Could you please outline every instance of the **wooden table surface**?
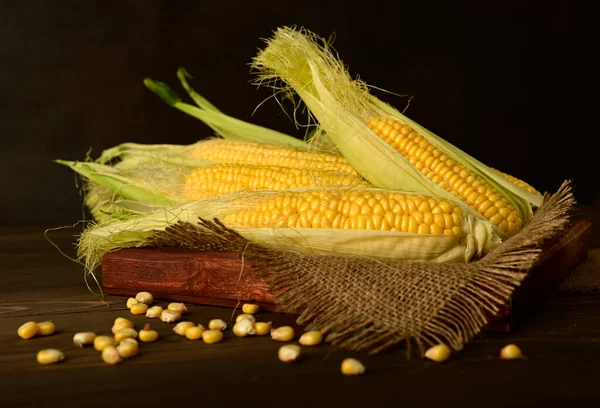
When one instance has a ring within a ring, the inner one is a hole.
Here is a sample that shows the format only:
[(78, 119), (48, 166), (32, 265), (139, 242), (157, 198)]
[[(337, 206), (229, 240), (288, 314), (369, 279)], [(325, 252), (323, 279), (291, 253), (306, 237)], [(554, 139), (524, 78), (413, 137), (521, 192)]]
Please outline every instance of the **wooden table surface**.
[[(45, 227), (0, 228), (0, 407), (25, 406), (117, 406), (140, 407), (188, 404), (228, 406), (404, 406), (408, 404), (446, 406), (537, 406), (560, 403), (572, 403), (576, 406), (591, 406), (600, 404), (600, 296), (554, 296), (521, 321), (513, 333), (484, 333), (445, 363), (439, 364), (414, 358), (408, 362), (402, 348), (374, 356), (332, 349), (327, 344), (305, 349), (303, 361), (286, 365), (277, 359), (277, 349), (282, 344), (265, 337), (236, 338), (228, 330), (222, 343), (210, 345), (176, 336), (171, 330), (172, 325), (130, 314), (125, 305), (126, 297), (107, 296), (103, 299), (89, 291), (84, 282), (81, 266), (61, 255), (44, 237)], [(148, 320), (161, 336), (158, 342), (141, 345), (139, 356), (111, 367), (101, 360), (99, 353), (90, 348), (78, 349), (72, 345), (72, 335), (79, 330), (109, 334), (114, 319), (119, 316), (131, 318), (139, 329)], [(58, 330), (53, 336), (23, 340), (16, 335), (17, 327), (29, 320), (53, 320)], [(206, 325), (211, 318), (231, 319), (234, 309), (191, 305), (187, 319)], [(369, 369), (362, 377), (343, 377), (339, 370), (340, 361), (347, 356), (358, 356)], [(67, 358), (58, 365), (41, 366), (34, 359), (38, 350), (51, 347), (63, 350)], [(519, 361), (502, 361), (497, 358), (500, 348), (509, 343), (517, 343), (529, 358)], [(74, 228), (50, 233), (51, 239), (71, 256)], [(294, 316), (273, 313), (259, 313), (259, 320), (272, 321), (274, 325), (294, 324)]]

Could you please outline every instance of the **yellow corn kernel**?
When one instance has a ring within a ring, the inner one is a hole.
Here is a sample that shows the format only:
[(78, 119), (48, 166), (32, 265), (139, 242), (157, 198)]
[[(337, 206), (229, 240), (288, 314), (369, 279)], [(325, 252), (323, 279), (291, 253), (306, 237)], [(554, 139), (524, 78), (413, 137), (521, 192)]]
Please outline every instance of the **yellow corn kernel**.
[(248, 314), (252, 315), (258, 313), (259, 309), (260, 311), (260, 306), (256, 304), (249, 304), (247, 303), (242, 305), (242, 311), (244, 314)]
[(116, 349), (120, 357), (125, 358), (129, 358), (133, 357), (138, 354), (139, 348), (139, 344), (135, 339), (131, 338), (124, 338), (119, 344)]
[(222, 331), (226, 329), (227, 325), (223, 320), (219, 319), (212, 319), (209, 323), (208, 327), (209, 327), (210, 330), (218, 330)]
[(138, 334), (138, 332), (132, 328), (124, 328), (114, 333), (114, 339), (117, 343), (122, 341), (123, 339), (128, 338), (133, 338), (133, 339), (137, 338)]
[(195, 326), (187, 327), (184, 334), (187, 339), (192, 340), (197, 340), (203, 337), (202, 336), (202, 335), (205, 330), (203, 326), (202, 325), (199, 325)]
[(95, 333), (91, 332), (78, 332), (80, 333), (76, 333), (73, 337), (73, 342), (76, 346), (81, 348), (82, 347), (86, 345), (91, 345), (93, 344), (96, 337), (97, 337)]
[(132, 328), (134, 327), (134, 323), (130, 320), (122, 317), (119, 317), (115, 319), (112, 329), (113, 334), (114, 333), (122, 329), (127, 328)]
[(261, 164), (267, 166), (276, 166), (309, 169), (329, 170), (357, 174), (351, 165), (341, 156), (320, 152), (303, 150), (253, 142), (221, 139), (214, 139), (198, 142), (188, 155), (188, 159), (227, 163), (250, 164)]
[(51, 321), (43, 321), (45, 322), (41, 322), (37, 323), (37, 329), (36, 334), (42, 336), (47, 336), (53, 334), (55, 331), (55, 324)]
[(142, 292), (137, 293), (135, 298), (139, 303), (143, 303), (149, 306), (153, 303), (154, 299), (152, 294), (151, 293), (146, 291), (142, 291)]
[(500, 354), (501, 359), (509, 360), (516, 359), (521, 359), (525, 358), (520, 349), (517, 345), (513, 344), (509, 344), (501, 349)]
[(146, 313), (149, 308), (147, 304), (143, 303), (137, 303), (139, 304), (132, 305), (131, 309), (130, 307), (130, 312), (135, 315), (139, 315), (146, 314)]
[(236, 323), (244, 319), (246, 319), (252, 321), (254, 324), (256, 320), (254, 316), (250, 314), (244, 313), (242, 313), (236, 317)]
[(116, 342), (113, 336), (99, 335), (101, 336), (96, 336), (93, 342), (93, 343), (95, 350), (100, 351), (104, 350), (107, 347), (116, 345)]
[(181, 336), (185, 336), (185, 333), (188, 328), (196, 325), (193, 322), (189, 321), (182, 321), (178, 323), (173, 327), (173, 332)]
[(163, 310), (160, 316), (160, 320), (167, 323), (172, 323), (180, 320), (181, 318), (181, 313), (177, 311), (169, 310)]
[(115, 364), (121, 363), (122, 361), (123, 360), (116, 347), (112, 345), (103, 348), (102, 351), (101, 356), (104, 362), (108, 364), (114, 365)]
[(235, 335), (239, 337), (244, 337), (248, 335), (253, 335), (256, 333), (255, 329), (255, 325), (254, 321), (247, 319), (242, 319), (235, 323), (232, 330)]
[(148, 309), (146, 312), (146, 317), (151, 318), (159, 318), (163, 311), (163, 309), (161, 306), (157, 305), (158, 306), (153, 306), (149, 308)]
[(438, 362), (444, 362), (449, 358), (451, 354), (451, 350), (447, 345), (443, 344), (439, 344), (430, 348), (425, 352), (424, 357), (433, 361)]
[[(369, 128), (378, 136), (396, 149), (400, 154), (411, 162), (418, 170), (435, 183), (467, 203), (481, 214), (486, 216), (485, 202), (484, 198), (493, 195), (496, 201), (491, 204), (508, 208), (515, 217), (517, 221), (503, 231), (511, 235), (520, 229), (523, 221), (518, 212), (495, 188), (479, 175), (473, 172), (463, 164), (447, 158), (441, 150), (409, 126), (395, 119), (382, 117), (375, 117), (368, 122)], [(494, 225), (500, 227), (502, 220), (495, 219)]]
[(50, 364), (56, 363), (60, 361), (64, 360), (65, 356), (63, 352), (59, 350), (55, 349), (44, 349), (39, 351), (38, 352), (36, 358), (39, 364), (45, 365)]
[(187, 310), (187, 308), (184, 303), (178, 302), (173, 302), (168, 304), (167, 310), (172, 311), (179, 312), (177, 313), (184, 314)]
[(303, 345), (310, 346), (321, 344), (323, 339), (320, 331), (309, 331), (302, 334), (299, 339), (299, 343)]
[(295, 332), (294, 334), (294, 329), (290, 326), (281, 326), (279, 327), (271, 330), (271, 337), (273, 340), (280, 341), (290, 341), (294, 338)]
[(138, 339), (143, 342), (153, 342), (157, 340), (159, 336), (158, 332), (157, 331), (150, 328), (150, 324), (146, 324), (143, 329), (139, 331), (138, 335)]
[(529, 184), (509, 174), (503, 172), (496, 169), (492, 169), (494, 170), (500, 174), (508, 180), (520, 187), (531, 193), (540, 195), (541, 193), (532, 186)]
[(272, 322), (256, 322), (255, 325), (255, 334), (258, 336), (262, 336), (270, 334), (272, 327)]
[(126, 306), (129, 309), (131, 309), (132, 306), (141, 303), (135, 298), (131, 297), (127, 299)]
[(33, 337), (37, 334), (37, 323), (33, 321), (30, 321), (25, 323), (18, 328), (17, 333), (22, 339), (29, 339)]
[(278, 350), (278, 357), (280, 361), (288, 363), (297, 361), (301, 355), (301, 349), (298, 345), (292, 344), (288, 344), (281, 346)]
[(364, 374), (367, 368), (358, 360), (354, 358), (347, 358), (342, 361), (340, 369), (342, 374), (348, 376), (355, 376)]
[(220, 342), (223, 338), (223, 332), (220, 330), (204, 330), (202, 334), (202, 338), (205, 344), (212, 344)]

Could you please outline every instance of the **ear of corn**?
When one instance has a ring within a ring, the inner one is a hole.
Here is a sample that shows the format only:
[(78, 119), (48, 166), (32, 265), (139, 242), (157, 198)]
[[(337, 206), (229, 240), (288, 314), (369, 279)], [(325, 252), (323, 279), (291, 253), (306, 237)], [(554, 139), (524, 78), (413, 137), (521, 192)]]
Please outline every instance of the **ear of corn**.
[[(366, 85), (351, 79), (341, 63), (326, 44), (321, 45), (318, 38), (311, 34), (284, 27), (277, 30), (265, 49), (254, 58), (253, 66), (259, 73), (259, 83), (282, 81), (301, 97), (344, 156), (363, 177), (378, 187), (429, 193), (447, 198), (458, 197), (478, 211), (477, 216), (481, 219), (488, 217), (494, 224), (497, 233), (504, 236), (514, 233), (532, 213), (531, 204), (539, 206), (542, 200), (541, 196), (527, 192), (473, 158), (399, 113), (398, 111), (369, 94)], [(385, 139), (393, 129), (393, 136), (413, 136), (403, 139), (420, 139), (403, 151), (397, 148), (404, 141), (394, 137)], [(430, 168), (436, 158), (448, 168), (447, 175)], [(453, 183), (443, 177), (453, 177)], [(428, 163), (426, 154), (432, 157)]]

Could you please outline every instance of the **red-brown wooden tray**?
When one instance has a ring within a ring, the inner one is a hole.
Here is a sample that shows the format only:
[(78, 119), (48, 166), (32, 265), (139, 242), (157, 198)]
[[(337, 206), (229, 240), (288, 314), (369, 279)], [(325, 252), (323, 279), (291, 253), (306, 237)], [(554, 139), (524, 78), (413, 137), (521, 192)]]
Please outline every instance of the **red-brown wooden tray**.
[[(258, 303), (264, 310), (281, 311), (268, 290), (268, 285), (253, 271), (251, 262), (246, 261), (242, 266), (238, 254), (223, 252), (198, 252), (189, 250), (172, 248), (136, 248), (119, 250), (105, 255), (102, 264), (102, 281), (105, 292), (109, 294), (132, 296), (143, 290), (149, 291), (158, 299), (208, 305), (233, 307), (242, 302)], [(530, 275), (521, 286), (517, 288), (511, 300), (489, 324), (485, 330), (502, 331), (509, 331), (517, 317), (541, 302), (563, 281), (579, 262), (587, 258), (591, 234), (591, 222), (586, 218), (575, 219), (568, 231), (559, 239), (551, 243), (544, 250), (540, 263), (531, 271)]]

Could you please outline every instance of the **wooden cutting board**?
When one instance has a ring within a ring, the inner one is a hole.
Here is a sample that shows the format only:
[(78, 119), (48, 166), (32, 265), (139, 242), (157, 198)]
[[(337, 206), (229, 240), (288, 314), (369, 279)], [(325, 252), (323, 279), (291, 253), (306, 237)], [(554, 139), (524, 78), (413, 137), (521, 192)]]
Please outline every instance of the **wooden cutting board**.
[[(231, 307), (247, 302), (257, 303), (266, 311), (282, 311), (275, 303), (266, 283), (259, 277), (248, 260), (242, 265), (238, 254), (223, 252), (198, 252), (184, 249), (168, 248), (135, 248), (115, 251), (105, 255), (102, 264), (102, 281), (105, 292), (109, 294), (132, 296), (143, 290), (149, 291), (158, 299), (198, 304)], [(515, 291), (510, 303), (503, 308), (485, 330), (509, 331), (518, 317), (542, 302), (564, 280), (577, 264), (586, 259), (591, 236), (591, 222), (586, 216), (574, 220), (569, 229), (561, 238), (551, 243), (544, 249), (541, 261), (531, 272), (529, 277)]]

